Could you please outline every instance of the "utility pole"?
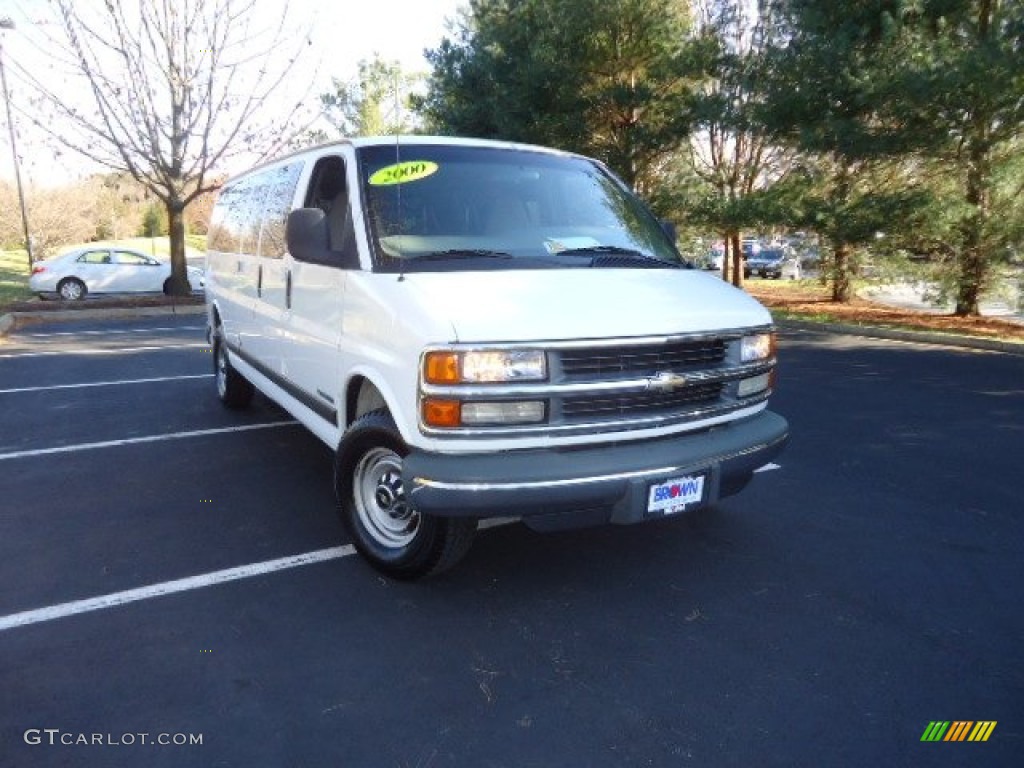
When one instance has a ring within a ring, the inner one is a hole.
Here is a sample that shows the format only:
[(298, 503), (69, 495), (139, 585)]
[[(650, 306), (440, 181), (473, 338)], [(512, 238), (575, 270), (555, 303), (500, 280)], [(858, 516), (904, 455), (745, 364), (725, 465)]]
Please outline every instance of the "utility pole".
[[(30, 270), (33, 264), (32, 244), (20, 171), (20, 165), (16, 147), (16, 140), (3, 60), (2, 34), (0, 34), (0, 87), (2, 87), (5, 104), (17, 190), (18, 194), (28, 263)], [(15, 29), (15, 25), (11, 17), (1, 17), (0, 22), (0, 30)]]

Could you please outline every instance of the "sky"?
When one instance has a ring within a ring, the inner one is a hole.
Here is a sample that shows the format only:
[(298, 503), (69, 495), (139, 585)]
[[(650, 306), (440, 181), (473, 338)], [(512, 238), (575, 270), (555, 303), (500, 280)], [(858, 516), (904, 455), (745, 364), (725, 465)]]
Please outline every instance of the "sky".
[[(298, 73), (304, 90), (311, 81), (310, 98), (329, 90), (332, 77), (347, 81), (356, 75), (358, 62), (378, 54), (387, 61), (398, 61), (406, 72), (430, 71), (422, 51), (437, 46), (448, 32), (448, 23), (469, 0), (293, 0), (289, 0), (287, 25), (291, 29), (309, 34), (309, 43)], [(31, 42), (32, 32), (46, 32), (50, 25), (38, 23), (49, 17), (48, 0), (0, 0), (0, 19), (7, 17), (14, 21), (16, 29), (0, 31), (4, 61), (7, 65), (8, 89), (15, 114), (16, 140), (23, 182), (27, 185), (46, 187), (100, 169), (77, 157), (62, 156), (58, 162), (24, 117), (19, 119), (17, 110), (29, 108), (24, 87), (19, 87), (12, 64), (31, 62), (40, 55)], [(5, 111), (0, 110), (0, 179), (14, 181), (14, 167)], [(254, 12), (271, 20), (282, 8), (281, 0), (254, 0)], [(85, 5), (95, 0), (77, 0)]]

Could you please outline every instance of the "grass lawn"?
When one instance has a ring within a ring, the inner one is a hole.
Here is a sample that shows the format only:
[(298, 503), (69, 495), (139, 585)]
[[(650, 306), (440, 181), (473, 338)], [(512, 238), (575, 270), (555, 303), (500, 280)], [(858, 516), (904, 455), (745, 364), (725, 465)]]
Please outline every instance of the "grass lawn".
[[(167, 236), (153, 238), (141, 237), (99, 241), (87, 244), (98, 247), (121, 247), (135, 250), (162, 260), (168, 259), (170, 251), (169, 240)], [(187, 235), (186, 240), (186, 258), (191, 259), (201, 258), (205, 252), (206, 237), (201, 235)], [(81, 246), (84, 244), (73, 244), (57, 249), (60, 254)]]
[(28, 287), (29, 268), (25, 251), (20, 250), (16, 251), (0, 251), (0, 311), (5, 306), (13, 302), (31, 299), (33, 295)]

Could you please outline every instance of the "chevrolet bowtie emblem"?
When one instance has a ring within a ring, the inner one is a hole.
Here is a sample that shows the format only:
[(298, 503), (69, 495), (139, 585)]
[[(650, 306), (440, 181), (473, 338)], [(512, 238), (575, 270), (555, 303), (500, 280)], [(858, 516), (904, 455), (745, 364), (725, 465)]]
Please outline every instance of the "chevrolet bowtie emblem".
[(689, 383), (686, 377), (682, 375), (670, 372), (659, 372), (653, 377), (647, 379), (647, 386), (649, 390), (654, 390), (662, 392), (669, 392), (682, 387)]

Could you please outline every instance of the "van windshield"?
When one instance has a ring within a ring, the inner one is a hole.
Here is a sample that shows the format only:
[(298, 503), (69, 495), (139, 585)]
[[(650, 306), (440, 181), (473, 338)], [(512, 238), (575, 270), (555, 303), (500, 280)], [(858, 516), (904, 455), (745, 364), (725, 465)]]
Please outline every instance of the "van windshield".
[(359, 168), (365, 212), (368, 219), (375, 270), (389, 272), (495, 269), (567, 268), (571, 267), (676, 268), (685, 264), (657, 220), (623, 184), (596, 163), (580, 157), (560, 155), (524, 149), (405, 143), (364, 147), (359, 149)]

